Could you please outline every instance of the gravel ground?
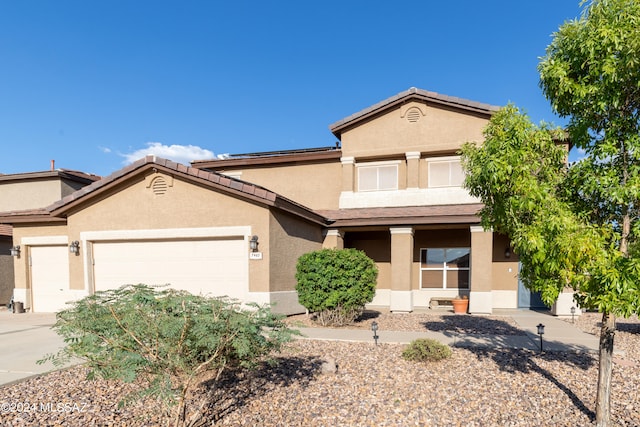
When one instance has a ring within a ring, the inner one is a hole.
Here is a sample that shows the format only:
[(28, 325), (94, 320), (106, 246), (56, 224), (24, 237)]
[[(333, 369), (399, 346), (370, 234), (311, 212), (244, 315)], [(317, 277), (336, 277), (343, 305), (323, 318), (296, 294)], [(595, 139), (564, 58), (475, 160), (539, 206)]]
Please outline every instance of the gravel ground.
[[(204, 385), (191, 397), (193, 406), (206, 400), (207, 425), (246, 426), (582, 426), (591, 424), (594, 416), (597, 375), (597, 355), (585, 353), (539, 353), (521, 350), (489, 350), (453, 348), (453, 357), (442, 362), (423, 364), (404, 361), (401, 357), (402, 345), (296, 340), (278, 356), (279, 364), (275, 369), (266, 366), (248, 373), (228, 373), (216, 389)], [(32, 379), (0, 389), (0, 404), (21, 402), (36, 405), (28, 410), (14, 408), (0, 412), (0, 426), (128, 426), (159, 425), (154, 401), (139, 400), (129, 407), (118, 409), (117, 402), (136, 386), (114, 382), (84, 380), (85, 370), (79, 367)], [(640, 322), (635, 318), (619, 321), (615, 348), (624, 352), (624, 357), (616, 356), (612, 390), (612, 418), (614, 426), (640, 426)], [(392, 315), (383, 312), (374, 319), (386, 330), (439, 328), (448, 330), (473, 327), (476, 333), (497, 333), (492, 327), (500, 327), (500, 333), (520, 333), (511, 319), (425, 314)], [(597, 334), (600, 315), (588, 313), (576, 319), (576, 326), (588, 332)], [(321, 367), (325, 359), (335, 359), (337, 373), (322, 373)], [(369, 328), (373, 317), (364, 318), (356, 327)], [(303, 316), (295, 320), (307, 322)]]

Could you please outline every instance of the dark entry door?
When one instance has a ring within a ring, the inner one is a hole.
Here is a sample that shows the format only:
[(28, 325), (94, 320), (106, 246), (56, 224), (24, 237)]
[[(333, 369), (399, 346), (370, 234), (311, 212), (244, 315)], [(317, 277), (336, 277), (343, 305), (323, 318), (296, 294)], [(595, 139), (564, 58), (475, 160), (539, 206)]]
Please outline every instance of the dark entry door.
[(526, 287), (520, 278), (518, 281), (518, 308), (539, 309), (548, 308), (542, 301), (540, 292), (533, 292)]

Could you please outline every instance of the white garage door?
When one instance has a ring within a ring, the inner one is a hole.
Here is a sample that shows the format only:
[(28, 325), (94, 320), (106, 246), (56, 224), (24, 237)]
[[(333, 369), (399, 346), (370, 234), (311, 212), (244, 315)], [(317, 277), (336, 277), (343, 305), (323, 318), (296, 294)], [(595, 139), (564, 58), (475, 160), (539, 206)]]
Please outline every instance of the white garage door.
[(227, 296), (239, 299), (244, 299), (248, 290), (248, 258), (246, 244), (243, 238), (234, 239), (150, 241), (100, 242), (93, 243), (94, 273), (95, 290), (114, 289), (126, 284), (169, 285), (176, 289), (186, 290), (194, 294), (209, 296)]
[(34, 246), (30, 247), (31, 265), (32, 309), (35, 312), (56, 312), (62, 310), (65, 306), (66, 301), (70, 300), (69, 285), (69, 252), (68, 248), (65, 244), (64, 246)]

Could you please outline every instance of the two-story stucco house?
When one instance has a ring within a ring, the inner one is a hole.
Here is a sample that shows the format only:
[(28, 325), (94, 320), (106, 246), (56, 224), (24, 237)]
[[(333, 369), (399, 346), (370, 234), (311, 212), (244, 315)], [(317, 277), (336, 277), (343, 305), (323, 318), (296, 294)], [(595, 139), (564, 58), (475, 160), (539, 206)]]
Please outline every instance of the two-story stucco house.
[(0, 214), (0, 223), (13, 224), (14, 242), (22, 247), (22, 256), (15, 261), (16, 298), (35, 311), (54, 311), (63, 307), (65, 302), (91, 293), (129, 283), (166, 284), (197, 293), (231, 296), (242, 300), (276, 304), (277, 312), (302, 313), (295, 290), (295, 267), (298, 256), (315, 249), (351, 247), (363, 250), (378, 264), (379, 274), (376, 296), (371, 305), (402, 313), (428, 307), (433, 297), (468, 295), (470, 313), (490, 313), (495, 309), (530, 305), (528, 291), (518, 287), (518, 258), (510, 252), (508, 239), (479, 227), (479, 204), (461, 187), (464, 177), (457, 151), (467, 141), (483, 142), (482, 131), (497, 107), (412, 88), (329, 126), (339, 143), (331, 147), (231, 155), (226, 158), (192, 162), (191, 167), (148, 156), (40, 210)]

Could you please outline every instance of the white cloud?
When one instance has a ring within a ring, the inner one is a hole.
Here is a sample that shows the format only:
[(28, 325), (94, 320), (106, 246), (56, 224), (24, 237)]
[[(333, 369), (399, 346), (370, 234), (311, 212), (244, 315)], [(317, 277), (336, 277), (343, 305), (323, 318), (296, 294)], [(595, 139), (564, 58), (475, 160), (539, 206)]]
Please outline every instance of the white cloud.
[(164, 145), (159, 142), (148, 142), (146, 148), (139, 149), (132, 152), (120, 155), (126, 159), (122, 162), (126, 165), (134, 162), (148, 155), (153, 155), (187, 165), (194, 160), (200, 160), (213, 159), (215, 154), (211, 151), (194, 145)]
[(107, 154), (111, 153), (112, 150), (110, 148), (106, 147), (99, 146), (98, 148), (104, 153)]

